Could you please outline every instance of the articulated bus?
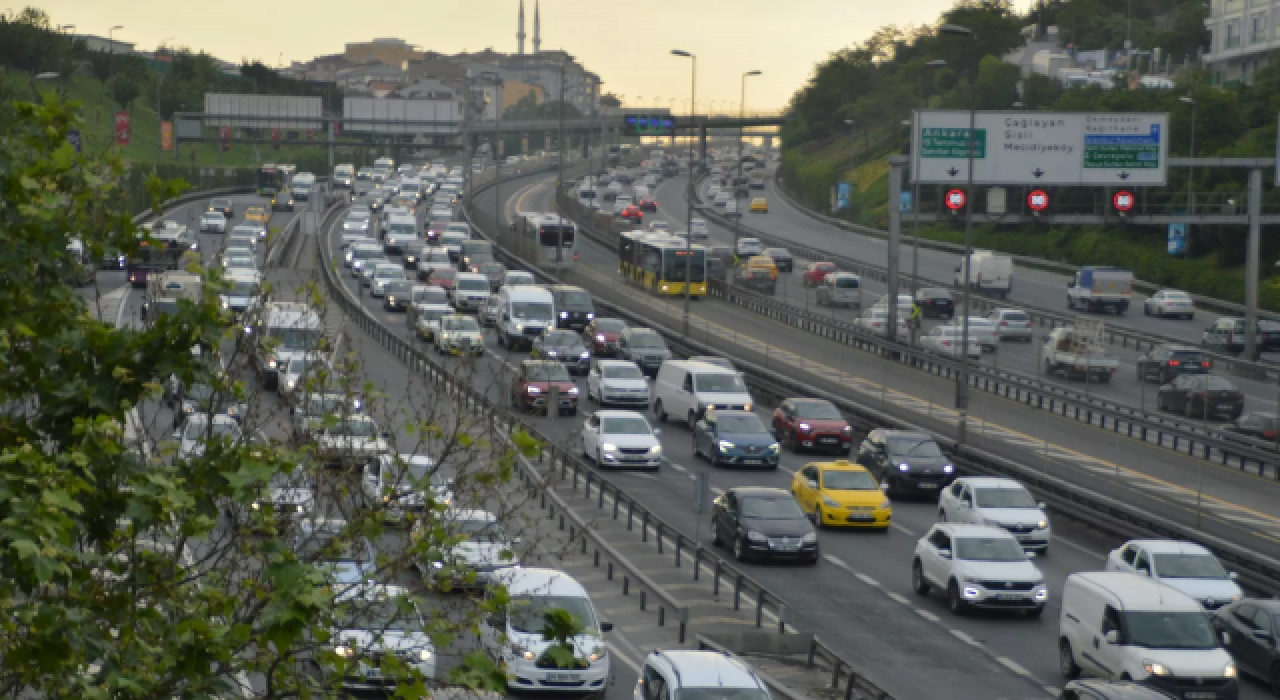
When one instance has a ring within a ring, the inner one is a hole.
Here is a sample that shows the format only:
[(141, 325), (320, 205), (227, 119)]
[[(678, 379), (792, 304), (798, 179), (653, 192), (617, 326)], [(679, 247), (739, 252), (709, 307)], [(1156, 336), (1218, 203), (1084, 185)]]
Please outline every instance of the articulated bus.
[(519, 215), (518, 224), (518, 232), (522, 240), (532, 239), (532, 245), (536, 252), (536, 262), (541, 267), (552, 269), (572, 269), (576, 262), (576, 223), (554, 213), (524, 212)]
[(622, 234), (619, 249), (619, 270), (623, 277), (659, 295), (681, 296), (685, 294), (686, 273), (689, 281), (689, 296), (697, 298), (707, 293), (707, 252), (705, 247), (697, 244), (691, 246), (682, 238), (662, 234), (636, 231)]
[(183, 247), (171, 246), (154, 246), (143, 242), (135, 252), (126, 257), (125, 266), (128, 282), (135, 288), (146, 288), (150, 277), (161, 272), (177, 270), (183, 268), (186, 262), (198, 259), (198, 254)]

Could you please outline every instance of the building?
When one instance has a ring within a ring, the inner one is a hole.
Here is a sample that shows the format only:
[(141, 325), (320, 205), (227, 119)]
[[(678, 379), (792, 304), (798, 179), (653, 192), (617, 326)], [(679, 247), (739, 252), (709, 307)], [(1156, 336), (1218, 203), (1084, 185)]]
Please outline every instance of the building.
[(136, 44), (119, 40), (87, 34), (72, 34), (73, 39), (84, 42), (85, 48), (90, 51), (104, 52), (118, 54), (129, 54), (134, 52)]
[(558, 101), (561, 95), (561, 78), (563, 65), (564, 87), (564, 99), (585, 114), (594, 113), (599, 95), (601, 81), (597, 75), (588, 71), (570, 54), (562, 50), (547, 50), (536, 54), (514, 55), (506, 57), (502, 64), (500, 73), (506, 80), (542, 86), (547, 100)]
[(397, 38), (376, 38), (369, 42), (361, 43), (349, 43), (345, 45), (344, 58), (352, 64), (360, 64), (375, 62), (396, 66), (401, 66), (408, 62), (423, 60), (424, 53), (414, 45)]
[(1210, 34), (1209, 50), (1201, 58), (1218, 85), (1239, 82), (1250, 83), (1258, 69), (1270, 64), (1273, 55), (1280, 47), (1280, 3), (1266, 0), (1211, 0), (1209, 16), (1204, 23)]
[(505, 80), (504, 85), (504, 93), (502, 103), (504, 110), (510, 107), (532, 93), (535, 104), (541, 104), (547, 100), (547, 94), (545, 88), (539, 84), (528, 83), (518, 80)]

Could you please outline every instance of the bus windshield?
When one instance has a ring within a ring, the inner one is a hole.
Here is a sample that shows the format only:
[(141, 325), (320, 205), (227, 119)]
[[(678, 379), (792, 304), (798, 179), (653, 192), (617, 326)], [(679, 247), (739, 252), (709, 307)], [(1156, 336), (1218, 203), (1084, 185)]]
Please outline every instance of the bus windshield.
[(540, 236), (540, 244), (545, 247), (549, 246), (554, 247), (560, 245), (567, 248), (574, 246), (574, 227), (571, 225), (544, 225), (539, 228)]
[(688, 279), (692, 282), (701, 282), (705, 280), (706, 264), (705, 252), (701, 250), (664, 250), (663, 255), (663, 280), (685, 281), (687, 259), (693, 261), (688, 272)]

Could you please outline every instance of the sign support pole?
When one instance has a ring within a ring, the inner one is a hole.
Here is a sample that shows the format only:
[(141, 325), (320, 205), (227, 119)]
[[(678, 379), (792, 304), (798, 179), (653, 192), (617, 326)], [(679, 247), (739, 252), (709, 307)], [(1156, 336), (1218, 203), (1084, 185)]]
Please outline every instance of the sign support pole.
[(960, 365), (956, 383), (955, 406), (958, 412), (957, 441), (960, 445), (966, 442), (967, 434), (968, 383), (969, 369), (968, 350), (970, 337), (969, 328), (969, 319), (971, 308), (970, 294), (972, 273), (971, 265), (972, 247), (972, 221), (975, 135), (975, 108), (971, 105), (969, 112), (969, 120), (967, 144), (967, 166), (965, 208), (965, 231), (964, 242), (962, 322), (962, 350), (960, 354)]

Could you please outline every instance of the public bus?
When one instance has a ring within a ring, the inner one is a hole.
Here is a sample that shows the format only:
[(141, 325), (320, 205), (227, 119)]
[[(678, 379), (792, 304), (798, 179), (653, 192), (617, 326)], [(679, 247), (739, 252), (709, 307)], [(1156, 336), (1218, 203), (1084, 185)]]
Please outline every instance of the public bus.
[(674, 241), (678, 239), (670, 234), (662, 231), (634, 230), (620, 233), (619, 238), (618, 256), (619, 262), (619, 274), (632, 282), (641, 283), (643, 279), (642, 250), (644, 242), (666, 240)]
[(261, 165), (258, 172), (257, 195), (262, 196), (273, 197), (287, 184), (284, 171), (280, 166), (272, 164)]
[(183, 265), (184, 256), (192, 251), (183, 247), (159, 246), (150, 245), (144, 241), (134, 253), (126, 256), (125, 267), (127, 278), (133, 288), (147, 288), (149, 277), (158, 273), (180, 269)]
[(681, 296), (685, 294), (686, 273), (687, 269), (690, 296), (696, 298), (705, 295), (707, 291), (707, 251), (705, 247), (697, 244), (691, 245), (682, 238), (658, 233), (638, 232), (623, 233), (619, 249), (619, 270), (624, 277), (658, 295)]
[(572, 269), (576, 261), (576, 224), (553, 213), (532, 212), (520, 214), (518, 233), (523, 240), (533, 239), (532, 244), (536, 254), (536, 263), (541, 267), (556, 269)]

